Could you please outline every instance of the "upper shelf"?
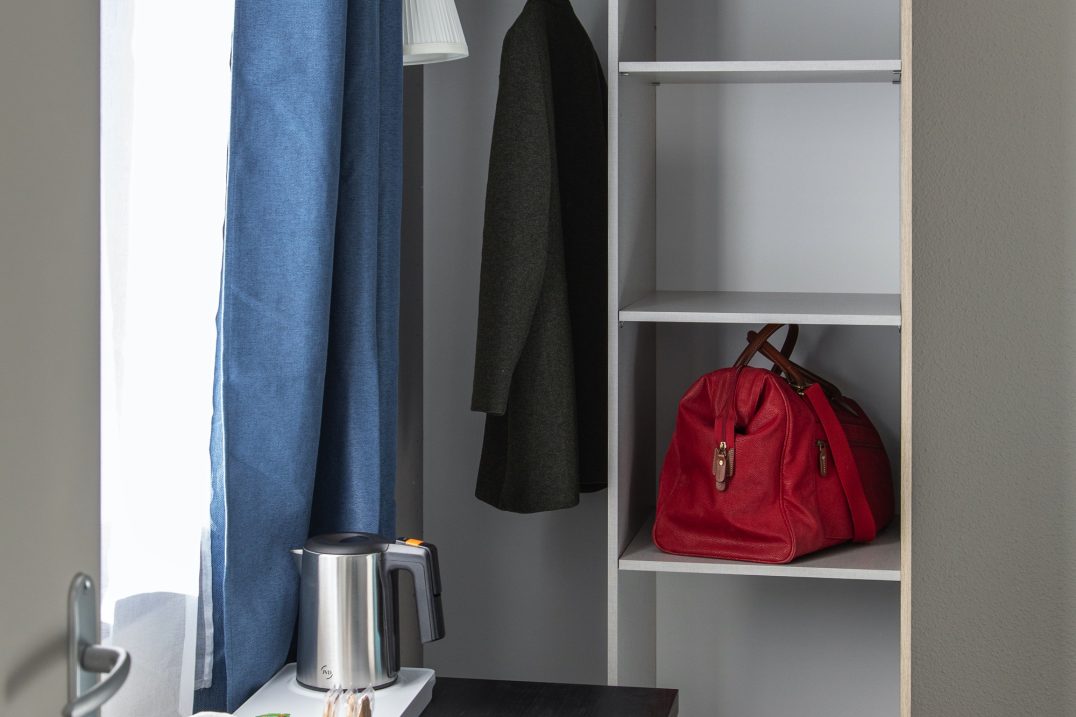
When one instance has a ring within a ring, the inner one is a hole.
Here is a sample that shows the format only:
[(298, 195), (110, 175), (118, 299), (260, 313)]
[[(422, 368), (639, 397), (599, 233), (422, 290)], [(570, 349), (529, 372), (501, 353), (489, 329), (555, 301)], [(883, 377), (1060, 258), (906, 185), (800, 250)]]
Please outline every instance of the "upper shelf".
[(900, 297), (896, 294), (858, 294), (759, 292), (706, 292), (660, 291), (648, 295), (618, 311), (621, 322), (676, 322), (749, 324), (772, 323), (789, 323), (831, 325), (900, 326)]
[(843, 60), (839, 61), (685, 61), (653, 62), (619, 62), (619, 71), (622, 75), (648, 82), (682, 84), (733, 83), (885, 83), (900, 82), (901, 60)]
[(627, 571), (821, 578), (855, 580), (900, 581), (900, 543), (899, 516), (873, 542), (865, 544), (844, 544), (808, 555), (786, 564), (768, 564), (683, 556), (664, 553), (653, 544), (651, 537), (653, 519), (647, 521), (620, 558), (619, 570)]

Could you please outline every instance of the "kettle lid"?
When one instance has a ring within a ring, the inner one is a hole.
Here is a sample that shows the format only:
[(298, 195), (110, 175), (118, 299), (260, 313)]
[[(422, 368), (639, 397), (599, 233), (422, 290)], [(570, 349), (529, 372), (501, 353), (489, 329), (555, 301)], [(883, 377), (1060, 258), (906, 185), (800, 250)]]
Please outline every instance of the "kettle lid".
[(318, 535), (308, 538), (304, 546), (305, 551), (313, 553), (336, 555), (359, 555), (384, 552), (396, 541), (373, 533), (355, 532), (343, 532)]

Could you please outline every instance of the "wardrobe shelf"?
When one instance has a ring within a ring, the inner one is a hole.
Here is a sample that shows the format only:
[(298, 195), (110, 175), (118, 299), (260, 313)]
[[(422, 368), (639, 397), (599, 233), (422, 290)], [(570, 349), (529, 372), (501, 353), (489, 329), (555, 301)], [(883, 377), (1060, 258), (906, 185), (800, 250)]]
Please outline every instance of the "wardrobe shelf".
[(885, 83), (900, 82), (901, 60), (889, 60), (786, 61), (697, 61), (619, 62), (620, 76), (645, 82), (679, 84), (745, 83)]
[(899, 294), (841, 294), (835, 293), (659, 291), (649, 294), (619, 310), (620, 322), (656, 322), (748, 324), (779, 323), (874, 326), (901, 326)]
[(846, 544), (808, 555), (787, 564), (777, 565), (674, 555), (662, 552), (652, 542), (653, 517), (647, 520), (619, 559), (619, 570), (624, 571), (699, 574), (789, 577), (881, 581), (900, 582), (900, 544), (899, 517), (895, 517), (892, 523), (870, 544)]

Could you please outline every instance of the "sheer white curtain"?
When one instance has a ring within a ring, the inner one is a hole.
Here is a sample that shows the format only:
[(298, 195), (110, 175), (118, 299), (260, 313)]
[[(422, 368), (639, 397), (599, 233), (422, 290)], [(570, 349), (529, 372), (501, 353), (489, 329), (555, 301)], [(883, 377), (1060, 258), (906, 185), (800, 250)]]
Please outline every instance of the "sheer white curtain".
[(207, 524), (210, 493), (209, 435), (217, 305), (224, 210), (230, 90), (229, 59), (234, 4), (229, 0), (103, 0), (101, 9), (102, 55), (102, 190), (101, 341), (102, 469), (102, 619), (104, 636), (132, 652), (130, 681), (104, 711), (112, 716), (190, 715), (194, 687), (202, 684), (204, 669), (195, 675), (200, 543)]

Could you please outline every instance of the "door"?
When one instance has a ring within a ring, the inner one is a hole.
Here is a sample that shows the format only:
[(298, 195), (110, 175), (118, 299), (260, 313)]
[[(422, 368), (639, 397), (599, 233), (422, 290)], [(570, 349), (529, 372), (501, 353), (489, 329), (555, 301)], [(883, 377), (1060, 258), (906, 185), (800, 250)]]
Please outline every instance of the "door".
[(0, 2), (0, 487), (0, 606), (0, 713), (10, 715), (58, 715), (67, 700), (67, 594), (73, 576), (80, 570), (97, 577), (99, 560), (98, 191), (99, 96), (98, 1), (37, 0), (24, 3)]

